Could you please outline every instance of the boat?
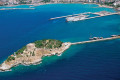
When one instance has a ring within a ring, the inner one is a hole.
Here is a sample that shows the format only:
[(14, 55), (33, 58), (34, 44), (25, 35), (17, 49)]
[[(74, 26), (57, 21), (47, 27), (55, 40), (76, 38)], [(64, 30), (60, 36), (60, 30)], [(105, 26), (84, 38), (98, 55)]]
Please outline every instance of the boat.
[(89, 40), (94, 40), (103, 39), (103, 37), (92, 37), (94, 38), (89, 38)]
[(111, 37), (117, 37), (117, 35), (111, 35)]

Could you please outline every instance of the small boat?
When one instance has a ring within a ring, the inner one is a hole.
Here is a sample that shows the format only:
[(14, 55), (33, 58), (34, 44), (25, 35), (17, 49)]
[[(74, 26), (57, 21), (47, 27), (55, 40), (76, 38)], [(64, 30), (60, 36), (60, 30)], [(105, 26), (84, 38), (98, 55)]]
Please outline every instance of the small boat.
[(117, 35), (111, 35), (111, 37), (117, 37)]

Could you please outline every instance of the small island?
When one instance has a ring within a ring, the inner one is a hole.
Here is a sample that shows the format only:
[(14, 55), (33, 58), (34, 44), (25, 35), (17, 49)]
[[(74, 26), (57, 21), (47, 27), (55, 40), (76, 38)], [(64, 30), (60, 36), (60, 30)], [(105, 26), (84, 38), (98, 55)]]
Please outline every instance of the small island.
[(91, 38), (87, 41), (83, 41), (71, 43), (69, 42), (64, 42), (64, 43), (58, 40), (52, 39), (50, 39), (38, 40), (32, 43), (30, 43), (18, 50), (19, 51), (14, 52), (14, 54), (10, 55), (0, 66), (0, 71), (6, 71), (11, 69), (11, 68), (20, 64), (25, 65), (30, 65), (34, 64), (39, 63), (42, 61), (42, 57), (46, 56), (59, 55), (60, 55), (72, 45), (83, 44), (97, 42), (103, 41), (107, 41), (116, 39), (120, 39), (120, 35), (110, 35), (112, 36), (107, 38), (99, 37), (95, 37)]
[(45, 39), (43, 40), (39, 40), (32, 43), (27, 44), (27, 45), (20, 49), (16, 52), (13, 53), (15, 54), (10, 55), (0, 66), (0, 70), (2, 71), (6, 71), (11, 69), (13, 67), (20, 64), (25, 65), (29, 65), (39, 63), (42, 61), (42, 57), (44, 56), (59, 55), (63, 52), (70, 47), (71, 43), (68, 42), (64, 43), (58, 40), (52, 39)]

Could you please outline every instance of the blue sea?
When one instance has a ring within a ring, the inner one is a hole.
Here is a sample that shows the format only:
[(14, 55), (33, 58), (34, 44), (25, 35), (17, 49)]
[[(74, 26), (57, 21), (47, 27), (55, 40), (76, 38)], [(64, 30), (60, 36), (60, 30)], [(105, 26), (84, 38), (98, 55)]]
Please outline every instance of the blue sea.
[[(1, 10), (0, 13), (0, 63), (1, 63), (10, 55), (19, 49), (23, 46), (36, 40), (47, 39), (55, 39), (60, 40), (64, 42), (71, 42), (84, 41), (89, 39), (91, 33), (93, 36), (104, 37), (108, 37), (113, 34), (120, 34), (120, 15), (114, 15), (103, 17), (87, 20), (75, 22), (65, 22), (65, 18), (53, 20), (51, 21), (49, 20), (50, 18), (62, 16), (74, 14), (86, 12), (95, 12), (104, 11), (115, 12), (115, 10), (114, 9), (99, 7), (97, 5), (93, 4), (49, 4), (45, 5), (35, 6), (33, 10)], [(120, 39), (115, 40), (99, 42), (86, 44), (77, 45), (73, 45), (60, 56), (56, 56), (44, 57), (42, 63), (37, 65), (26, 66), (20, 65), (13, 68), (12, 67), (12, 71), (4, 72), (0, 72), (0, 80), (120, 80)], [(27, 5), (22, 5), (18, 6), (13, 6), (12, 8), (29, 8), (29, 6)], [(10, 8), (12, 7), (0, 7), (1, 8)]]

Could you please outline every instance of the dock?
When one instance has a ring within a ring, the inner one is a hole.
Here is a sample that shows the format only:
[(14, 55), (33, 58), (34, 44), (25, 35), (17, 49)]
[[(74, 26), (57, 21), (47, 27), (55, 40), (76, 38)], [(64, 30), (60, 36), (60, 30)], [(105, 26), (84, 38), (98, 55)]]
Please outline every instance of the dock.
[(107, 16), (119, 14), (117, 13), (110, 13), (112, 14), (105, 15), (101, 15), (93, 17), (85, 18), (84, 20), (96, 18)]
[(34, 10), (36, 8), (1, 8), (0, 10)]
[(51, 18), (48, 20), (53, 20), (63, 18), (75, 16), (86, 14), (91, 14), (93, 12), (84, 12), (86, 13), (82, 13), (70, 15), (57, 17)]
[[(67, 21), (75, 21), (86, 20), (100, 17), (108, 16), (113, 15), (120, 14), (120, 12), (110, 13), (112, 12), (103, 11), (99, 11), (101, 12), (94, 12), (96, 13), (88, 12), (77, 14), (70, 15), (57, 17), (51, 18), (48, 20), (53, 20), (62, 18), (66, 18)], [(86, 15), (84, 16), (88, 15), (90, 14), (94, 14), (98, 16), (92, 17), (82, 17), (79, 15), (84, 15), (82, 16)]]
[[(116, 15), (116, 14), (120, 14), (116, 12), (116, 13), (106, 12), (107, 11), (95, 12), (95, 13), (90, 13), (96, 15), (96, 16), (93, 17), (85, 17), (86, 15), (83, 15), (83, 16), (73, 16), (73, 17), (67, 17), (66, 20), (68, 22), (68, 21), (81, 21), (81, 20), (88, 20), (88, 19), (99, 18), (99, 17), (110, 16), (110, 15)], [(87, 16), (88, 16), (88, 15)]]
[(102, 41), (106, 41), (111, 40), (120, 39), (120, 36), (115, 36), (117, 37), (110, 37), (101, 39), (93, 40), (84, 41), (71, 43), (71, 45), (81, 44), (90, 43)]
[(113, 15), (115, 15), (120, 14), (120, 13), (112, 13), (105, 15), (101, 15), (101, 14), (98, 16), (86, 18), (84, 20), (97, 18), (102, 17)]

